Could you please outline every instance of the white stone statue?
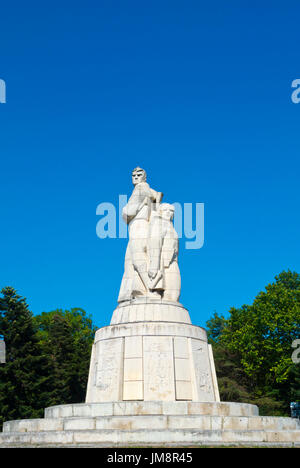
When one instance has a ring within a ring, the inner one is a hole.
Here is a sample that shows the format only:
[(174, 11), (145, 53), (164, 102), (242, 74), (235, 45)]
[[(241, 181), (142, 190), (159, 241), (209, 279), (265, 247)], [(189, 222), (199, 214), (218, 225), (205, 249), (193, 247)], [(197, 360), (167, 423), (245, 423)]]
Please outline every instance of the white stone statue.
[(174, 206), (169, 204), (164, 203), (159, 206), (157, 211), (151, 214), (148, 244), (149, 266), (148, 275), (150, 279), (150, 291), (158, 291), (165, 300), (178, 302), (180, 296), (181, 280), (178, 264), (178, 255), (179, 245), (178, 236), (173, 226)]
[(155, 299), (161, 299), (178, 302), (180, 294), (180, 274), (178, 266), (178, 236), (173, 226), (174, 207), (169, 204), (160, 204), (163, 194), (152, 189), (146, 181), (146, 172), (138, 167), (133, 170), (132, 181), (135, 187), (129, 200), (122, 213), (123, 218), (129, 228), (129, 240), (125, 257), (125, 267), (119, 295), (118, 302), (128, 301), (143, 296)]

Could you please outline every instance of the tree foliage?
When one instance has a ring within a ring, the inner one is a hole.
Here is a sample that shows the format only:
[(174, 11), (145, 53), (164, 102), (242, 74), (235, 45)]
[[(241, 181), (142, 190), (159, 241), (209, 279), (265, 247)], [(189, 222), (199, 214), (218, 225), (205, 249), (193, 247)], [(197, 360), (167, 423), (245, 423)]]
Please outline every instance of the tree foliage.
[(300, 275), (290, 271), (284, 271), (276, 277), (274, 282), (266, 286), (265, 291), (259, 292), (252, 305), (245, 305), (240, 308), (231, 308), (227, 319), (216, 314), (207, 324), (208, 328), (208, 336), (214, 347), (216, 359), (216, 367), (219, 374), (221, 393), (225, 400), (235, 393), (247, 400), (259, 404), (264, 413), (287, 413), (291, 399), (299, 398), (299, 390), (296, 389), (299, 382), (299, 367), (292, 362), (292, 342), (300, 336)]
[(48, 356), (50, 360), (52, 369), (51, 376), (52, 385), (49, 391), (49, 399), (50, 405), (72, 403), (84, 401), (88, 375), (91, 349), (96, 329), (92, 324), (92, 320), (88, 317), (83, 309), (77, 308), (65, 311), (58, 309), (50, 312), (35, 316), (34, 320), (38, 330), (37, 334), (41, 348), (44, 354)]
[(4, 336), (6, 344), (6, 364), (0, 365), (0, 423), (5, 420), (12, 419), (35, 417), (41, 416), (41, 409), (47, 400), (47, 388), (49, 381), (49, 369), (47, 357), (42, 354), (39, 344), (31, 313), (29, 310), (25, 299), (19, 296), (14, 289), (10, 287), (5, 287), (1, 292), (3, 296), (0, 301), (0, 333)]
[(5, 337), (7, 360), (6, 364), (0, 365), (0, 426), (6, 420), (41, 417), (46, 406), (84, 401), (87, 382), (90, 356), (94, 335), (96, 329), (83, 309), (76, 308), (64, 311), (60, 309), (50, 312), (35, 316), (30, 312), (25, 298), (20, 297), (13, 288), (7, 287), (1, 290), (0, 305), (0, 333)]

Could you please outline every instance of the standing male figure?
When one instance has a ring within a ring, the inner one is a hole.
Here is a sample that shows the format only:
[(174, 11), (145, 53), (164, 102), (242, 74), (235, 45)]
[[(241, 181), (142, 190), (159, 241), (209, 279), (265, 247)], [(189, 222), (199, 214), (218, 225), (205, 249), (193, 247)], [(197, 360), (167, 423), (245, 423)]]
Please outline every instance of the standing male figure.
[(148, 249), (149, 223), (151, 212), (156, 209), (162, 198), (162, 193), (151, 189), (149, 185), (146, 181), (146, 172), (142, 168), (138, 167), (132, 171), (132, 181), (134, 189), (128, 202), (122, 212), (122, 216), (129, 228), (129, 240), (125, 257), (125, 270), (121, 285), (118, 302), (149, 294), (149, 288), (150, 280), (148, 274), (148, 265), (149, 261), (147, 249)]

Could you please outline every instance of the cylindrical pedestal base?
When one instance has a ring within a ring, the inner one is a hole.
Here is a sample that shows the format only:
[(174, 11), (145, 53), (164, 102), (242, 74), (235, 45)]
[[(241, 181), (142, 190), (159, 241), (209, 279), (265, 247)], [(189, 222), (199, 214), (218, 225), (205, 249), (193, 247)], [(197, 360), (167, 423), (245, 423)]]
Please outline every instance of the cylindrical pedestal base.
[[(136, 321), (139, 317), (150, 317), (152, 311), (153, 321), (137, 321), (125, 323), (118, 323), (99, 329), (96, 334), (92, 352), (86, 402), (91, 403), (110, 401), (128, 401), (132, 400), (153, 401), (174, 401), (178, 400), (197, 401), (219, 401), (219, 395), (211, 349), (207, 342), (207, 337), (204, 329), (190, 324), (188, 312), (181, 306), (179, 311), (177, 306), (167, 305), (170, 317), (174, 307), (173, 316), (185, 317), (186, 322), (167, 321), (166, 315), (165, 321), (155, 320), (161, 318), (164, 311), (165, 304), (157, 304), (154, 315), (153, 304), (134, 304)], [(119, 312), (114, 314), (115, 319), (120, 316)], [(127, 317), (133, 317), (129, 310)]]

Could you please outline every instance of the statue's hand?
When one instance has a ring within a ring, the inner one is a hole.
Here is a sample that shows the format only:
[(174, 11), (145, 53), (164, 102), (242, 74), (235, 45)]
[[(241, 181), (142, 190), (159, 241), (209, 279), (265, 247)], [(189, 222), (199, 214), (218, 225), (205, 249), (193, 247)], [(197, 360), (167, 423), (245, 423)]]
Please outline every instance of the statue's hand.
[(157, 270), (150, 269), (148, 272), (148, 274), (149, 278), (153, 280), (156, 276), (157, 274)]
[(147, 197), (145, 197), (142, 202), (139, 206), (137, 212), (139, 212), (144, 206), (149, 204), (149, 198)]

